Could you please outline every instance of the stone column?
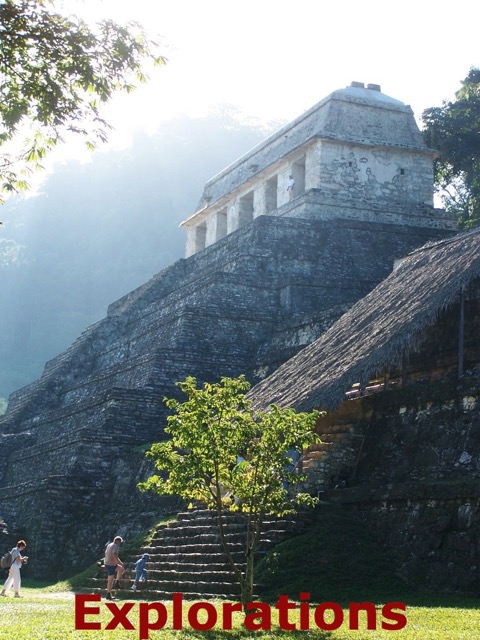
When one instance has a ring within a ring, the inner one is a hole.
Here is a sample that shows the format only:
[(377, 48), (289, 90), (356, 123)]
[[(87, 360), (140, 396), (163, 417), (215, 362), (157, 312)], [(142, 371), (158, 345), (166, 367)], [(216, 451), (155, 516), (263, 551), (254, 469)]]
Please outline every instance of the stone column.
[(191, 256), (205, 248), (206, 244), (206, 232), (207, 228), (206, 221), (204, 221), (199, 224), (192, 226), (187, 227), (186, 256), (187, 257)]
[(265, 197), (265, 185), (262, 185), (261, 187), (254, 190), (254, 204), (253, 217), (255, 218), (261, 215), (265, 214), (266, 210)]
[(236, 230), (239, 226), (239, 204), (238, 200), (236, 200), (227, 206), (227, 233), (230, 233)]
[(320, 185), (320, 171), (321, 149), (321, 142), (317, 141), (316, 143), (307, 149), (305, 163), (305, 191), (314, 188), (318, 188)]
[(186, 248), (185, 252), (186, 258), (196, 253), (196, 226), (190, 226), (186, 228)]
[(264, 211), (266, 214), (273, 213), (278, 207), (278, 175), (274, 175), (265, 182), (264, 187)]
[(213, 213), (207, 220), (205, 246), (209, 246), (217, 241), (227, 235), (227, 214), (226, 210)]
[(290, 168), (287, 169), (278, 175), (278, 208), (290, 201), (290, 192), (287, 191), (288, 181), (291, 174)]

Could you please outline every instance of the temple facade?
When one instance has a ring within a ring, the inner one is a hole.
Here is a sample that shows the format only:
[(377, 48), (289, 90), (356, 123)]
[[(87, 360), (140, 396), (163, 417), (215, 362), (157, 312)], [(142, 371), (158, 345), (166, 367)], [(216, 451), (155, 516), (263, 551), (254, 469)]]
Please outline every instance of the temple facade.
[(7, 413), (0, 418), (0, 516), (16, 536), (27, 538), (34, 562), (28, 570), (42, 578), (61, 577), (78, 571), (96, 559), (105, 542), (118, 533), (130, 539), (153, 524), (171, 504), (163, 497), (138, 493), (137, 484), (154, 471), (144, 454), (150, 443), (165, 439), (166, 409), (164, 397), (182, 397), (176, 382), (195, 375), (199, 383), (242, 374), (255, 386), (320, 337), (342, 316), (391, 274), (394, 261), (426, 243), (452, 235), (456, 222), (433, 205), (433, 152), (426, 147), (409, 106), (382, 94), (377, 85), (355, 85), (335, 92), (207, 182), (197, 211), (183, 224), (187, 231), (187, 255), (108, 307), (107, 316), (87, 328), (67, 350), (47, 363), (39, 379), (11, 394)]
[(342, 218), (355, 220), (384, 222), (421, 227), (453, 228), (453, 224), (442, 211), (433, 207), (433, 164), (434, 152), (426, 147), (410, 107), (382, 93), (379, 85), (353, 82), (350, 87), (335, 91), (212, 178), (206, 185), (197, 211), (181, 224), (187, 230), (186, 255), (190, 256), (211, 245), (261, 215), (328, 220)]

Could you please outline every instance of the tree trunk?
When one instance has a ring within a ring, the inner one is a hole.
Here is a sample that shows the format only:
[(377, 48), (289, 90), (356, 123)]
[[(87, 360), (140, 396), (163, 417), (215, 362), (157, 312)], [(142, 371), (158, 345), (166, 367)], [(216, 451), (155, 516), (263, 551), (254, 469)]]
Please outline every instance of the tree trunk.
[(247, 613), (247, 603), (252, 601), (254, 585), (255, 554), (260, 537), (263, 518), (263, 514), (257, 514), (257, 516), (252, 522), (252, 517), (250, 514), (247, 519), (246, 544), (246, 567), (244, 576), (234, 561), (226, 540), (224, 524), (222, 519), (223, 509), (217, 507), (217, 519), (221, 543), (233, 573), (240, 587), (241, 593), (241, 602), (243, 607), (244, 613)]
[(263, 513), (259, 513), (253, 518), (249, 515), (247, 527), (247, 544), (246, 561), (245, 584), (245, 595), (242, 589), (242, 602), (245, 612), (247, 602), (251, 601), (253, 597), (254, 583), (255, 557), (256, 552), (260, 538), (261, 531), (263, 520)]
[(237, 565), (235, 563), (232, 556), (225, 537), (225, 531), (223, 521), (222, 522), (223, 509), (217, 507), (217, 519), (221, 543), (233, 573), (241, 589), (243, 607), (245, 612), (245, 605), (243, 599), (243, 595), (246, 588), (246, 581)]

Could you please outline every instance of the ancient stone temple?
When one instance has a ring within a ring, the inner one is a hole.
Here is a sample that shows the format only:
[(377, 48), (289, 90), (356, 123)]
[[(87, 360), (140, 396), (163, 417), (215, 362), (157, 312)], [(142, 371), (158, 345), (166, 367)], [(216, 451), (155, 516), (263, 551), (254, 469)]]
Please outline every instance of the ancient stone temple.
[(410, 107), (382, 93), (379, 85), (353, 82), (351, 86), (334, 92), (225, 169), (206, 184), (198, 209), (183, 225), (187, 231), (187, 256), (194, 254), (262, 215), (293, 218), (323, 220), (342, 219), (392, 223), (417, 227), (446, 228), (451, 224), (440, 210), (433, 210), (432, 171), (433, 151), (426, 148)]
[[(325, 332), (343, 314), (392, 272), (394, 261), (427, 242), (452, 234), (454, 222), (433, 205), (432, 151), (425, 147), (410, 107), (381, 93), (379, 86), (355, 84), (335, 92), (214, 177), (206, 184), (199, 208), (184, 224), (187, 231), (187, 255), (123, 298), (111, 304), (106, 317), (88, 328), (66, 351), (47, 363), (40, 379), (11, 395), (7, 414), (0, 419), (0, 514), (10, 529), (28, 537), (37, 576), (57, 576), (83, 568), (99, 554), (114, 532), (130, 537), (158, 519), (169, 501), (139, 494), (135, 485), (151, 471), (143, 456), (148, 444), (162, 438), (165, 415), (164, 397), (178, 394), (175, 382), (193, 374), (201, 381), (242, 374), (256, 384)], [(50, 549), (58, 551), (52, 563)]]

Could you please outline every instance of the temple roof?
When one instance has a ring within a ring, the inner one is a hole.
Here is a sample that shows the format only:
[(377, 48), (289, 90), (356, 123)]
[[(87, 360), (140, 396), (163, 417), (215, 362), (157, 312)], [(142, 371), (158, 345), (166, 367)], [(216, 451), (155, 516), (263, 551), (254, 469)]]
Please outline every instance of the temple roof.
[(428, 244), (408, 255), (396, 270), (365, 297), (358, 302), (316, 341), (305, 348), (252, 389), (249, 394), (257, 409), (265, 409), (272, 404), (308, 411), (318, 408), (335, 408), (345, 399), (345, 393), (355, 383), (366, 384), (368, 380), (401, 363), (403, 351), (415, 348), (420, 344), (422, 331), (434, 323), (439, 313), (454, 302), (463, 288), (480, 275), (480, 228), (434, 243)]
[(380, 147), (391, 147), (417, 153), (430, 153), (417, 126), (411, 107), (381, 92), (379, 85), (367, 85), (366, 89), (362, 83), (352, 83), (352, 86), (334, 91), (295, 119), (280, 129), (209, 180), (206, 184), (197, 211), (211, 205), (269, 166), (286, 157), (316, 138), (346, 143)]
[(332, 97), (341, 99), (344, 98), (357, 102), (361, 102), (377, 104), (381, 106), (390, 107), (410, 108), (402, 102), (387, 95), (381, 92), (379, 86), (378, 89), (373, 89), (351, 85), (348, 87), (334, 91), (328, 98), (332, 98)]

